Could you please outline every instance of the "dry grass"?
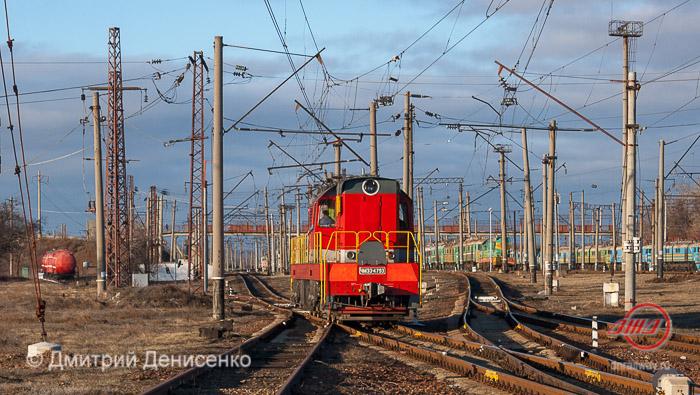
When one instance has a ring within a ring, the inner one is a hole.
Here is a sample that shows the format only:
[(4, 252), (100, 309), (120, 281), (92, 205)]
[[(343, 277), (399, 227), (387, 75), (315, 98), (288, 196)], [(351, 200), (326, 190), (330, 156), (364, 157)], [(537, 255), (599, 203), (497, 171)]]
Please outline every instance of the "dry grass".
[[(139, 360), (135, 368), (110, 368), (103, 372), (99, 367), (77, 368), (48, 371), (46, 366), (35, 369), (28, 368), (25, 359), (28, 345), (40, 341), (40, 326), (34, 315), (35, 302), (33, 284), (28, 281), (5, 281), (0, 284), (0, 308), (3, 318), (0, 322), (0, 393), (130, 393), (139, 392), (177, 373), (173, 370), (143, 370), (146, 352), (155, 351), (160, 355), (218, 354), (240, 342), (244, 338), (234, 337), (214, 341), (198, 338), (198, 327), (211, 325), (211, 302), (207, 298), (190, 295), (182, 285), (157, 285), (140, 289), (122, 289), (116, 292), (110, 291), (105, 300), (97, 300), (94, 287), (42, 282), (42, 292), (47, 303), (46, 326), (48, 341), (61, 344), (66, 355), (91, 355), (95, 354), (126, 355), (132, 351)], [(255, 310), (246, 314), (229, 314), (234, 320), (234, 332), (249, 336), (272, 321), (272, 316), (265, 312)]]

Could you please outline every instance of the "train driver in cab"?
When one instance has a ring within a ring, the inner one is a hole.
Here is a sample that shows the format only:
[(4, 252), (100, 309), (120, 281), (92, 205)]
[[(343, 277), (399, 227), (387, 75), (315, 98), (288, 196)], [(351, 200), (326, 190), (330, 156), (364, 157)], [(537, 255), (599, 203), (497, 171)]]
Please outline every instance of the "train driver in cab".
[(330, 217), (328, 206), (323, 205), (325, 206), (321, 206), (321, 218), (319, 218), (319, 227), (326, 228), (330, 228), (335, 227), (335, 222), (331, 216)]

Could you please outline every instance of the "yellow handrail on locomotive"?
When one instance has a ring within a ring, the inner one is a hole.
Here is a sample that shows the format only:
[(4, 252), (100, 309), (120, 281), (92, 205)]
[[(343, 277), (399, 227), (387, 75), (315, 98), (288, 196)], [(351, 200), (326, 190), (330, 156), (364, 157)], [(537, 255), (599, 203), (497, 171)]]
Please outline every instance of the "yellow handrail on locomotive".
[[(373, 232), (365, 231), (335, 231), (328, 238), (328, 242), (324, 245), (323, 241), (324, 235), (320, 232), (313, 232), (314, 243), (313, 256), (310, 260), (311, 250), (308, 240), (308, 235), (299, 236), (292, 239), (292, 264), (304, 263), (308, 263), (315, 258), (319, 260), (319, 268), (321, 275), (322, 303), (325, 304), (326, 298), (326, 285), (327, 281), (326, 270), (330, 249), (334, 254), (334, 261), (337, 262), (339, 257), (339, 251), (342, 249), (346, 250), (351, 249), (355, 250), (355, 262), (357, 262), (357, 253), (359, 248), (365, 241), (374, 240), (381, 242), (384, 246), (386, 250), (393, 249), (406, 249), (406, 257), (410, 252), (411, 247), (414, 247), (414, 252), (418, 258), (417, 262), (419, 265), (419, 291), (420, 302), (422, 306), (422, 255), (414, 233), (409, 231), (377, 231)], [(397, 245), (396, 242), (391, 242), (391, 235), (406, 235), (406, 244)], [(355, 236), (349, 238), (350, 243), (346, 241), (340, 246), (338, 238), (343, 235), (350, 235)], [(366, 235), (361, 241), (361, 235)]]

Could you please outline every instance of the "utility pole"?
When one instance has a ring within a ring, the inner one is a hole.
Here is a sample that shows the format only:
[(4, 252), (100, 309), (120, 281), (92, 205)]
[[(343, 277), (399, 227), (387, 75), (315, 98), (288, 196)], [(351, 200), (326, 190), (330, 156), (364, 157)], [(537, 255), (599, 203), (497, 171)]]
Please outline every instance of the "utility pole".
[[(623, 180), (622, 187), (622, 225), (621, 229), (623, 244), (625, 240), (631, 240), (632, 236), (627, 233), (628, 227), (627, 221), (629, 216), (628, 210), (627, 198), (629, 194), (626, 188), (629, 186), (626, 181), (629, 175), (628, 171), (628, 167), (633, 165), (628, 162), (629, 157), (628, 148), (630, 146), (628, 130), (629, 124), (629, 108), (628, 85), (629, 61), (631, 53), (630, 49), (635, 47), (635, 39), (643, 34), (643, 23), (634, 21), (612, 20), (609, 24), (609, 36), (618, 36), (623, 38), (623, 111), (622, 117), (623, 129), (623, 169), (622, 176)], [(633, 190), (632, 195), (636, 194)]]
[(613, 240), (611, 266), (610, 269), (611, 275), (611, 279), (614, 275), (615, 271), (615, 267), (617, 259), (617, 230), (616, 211), (616, 207), (615, 203), (612, 203), (612, 238)]
[(272, 222), (270, 217), (268, 203), (268, 196), (267, 185), (264, 188), (264, 201), (265, 207), (264, 211), (265, 217), (266, 239), (266, 250), (268, 262), (267, 273), (269, 275), (271, 271), (272, 263), (273, 258), (271, 252), (271, 237), (272, 231), (270, 227)]
[(466, 191), (466, 216), (467, 230), (468, 238), (470, 238), (471, 240), (472, 234), (471, 220), (470, 209), (470, 200), (469, 191)]
[(459, 197), (458, 201), (459, 207), (459, 224), (458, 228), (459, 232), (459, 236), (458, 249), (459, 253), (458, 262), (459, 266), (458, 269), (462, 270), (464, 266), (464, 261), (463, 259), (464, 255), (463, 251), (464, 237), (464, 224), (463, 201), (462, 197), (463, 195), (463, 186), (460, 182), (459, 187)]
[(341, 176), (341, 150), (342, 144), (340, 141), (336, 141), (338, 142), (333, 143), (335, 156), (335, 168), (334, 166), (335, 174), (335, 178), (340, 180)]
[(300, 205), (300, 197), (298, 188), (297, 187), (297, 192), (295, 196), (296, 210), (296, 237), (300, 237), (301, 231), (301, 226)]
[(664, 203), (664, 152), (665, 144), (664, 140), (659, 140), (659, 165), (658, 188), (656, 199), (655, 230), (656, 228), (656, 269), (658, 278), (663, 278), (664, 252), (664, 228), (663, 223)]
[[(285, 192), (284, 188), (281, 188), (281, 206), (279, 207), (280, 213), (280, 247), (281, 265), (283, 272), (286, 271), (287, 263), (287, 245), (286, 241), (287, 237), (287, 220), (285, 198)], [(340, 154), (336, 151), (336, 157)], [(340, 167), (336, 164), (336, 170)], [(340, 148), (335, 148), (338, 150)]]
[[(639, 218), (638, 235), (640, 242), (640, 248), (644, 245), (643, 238), (644, 233), (643, 230), (644, 220), (643, 222), (644, 210), (644, 192), (642, 189), (640, 193)], [(637, 265), (638, 265), (637, 270), (639, 271), (643, 271), (644, 264), (642, 261), (642, 257), (641, 253), (640, 253)]]
[(174, 225), (175, 227), (176, 207), (176, 202), (177, 201), (173, 200), (173, 209), (171, 225), (171, 232), (170, 255), (170, 261), (173, 262), (177, 262), (177, 260), (175, 256), (176, 250), (175, 245), (176, 247), (177, 242), (175, 234), (175, 230)]
[(635, 254), (631, 238), (635, 235), (636, 191), (636, 99), (637, 84), (635, 72), (630, 72), (627, 79), (628, 83), (628, 87), (627, 91), (628, 97), (628, 124), (626, 129), (628, 136), (627, 158), (626, 191), (626, 207), (625, 214), (627, 219), (625, 233), (625, 307), (625, 311), (630, 311), (636, 304), (635, 263)]
[(409, 91), (405, 91), (404, 125), (403, 130), (404, 135), (403, 164), (403, 191), (412, 199), (412, 176), (410, 173), (410, 164), (412, 148), (412, 123), (410, 98), (411, 96)]
[(377, 105), (375, 101), (371, 101), (369, 109), (370, 127), (370, 176), (379, 176), (378, 163), (377, 150), (377, 146), (376, 113)]
[(41, 238), (42, 234), (42, 208), (41, 201), (42, 203), (41, 188), (41, 181), (49, 178), (46, 176), (41, 176), (40, 170), (38, 170), (37, 175), (37, 184), (38, 188), (37, 192), (38, 196), (38, 204), (37, 208), (38, 212), (38, 237)]
[(598, 272), (599, 254), (599, 232), (601, 217), (601, 211), (600, 207), (596, 207), (595, 217), (595, 242), (594, 240), (595, 248), (595, 255), (594, 270)]
[(551, 295), (552, 291), (553, 266), (554, 262), (553, 256), (554, 254), (553, 244), (554, 232), (554, 204), (555, 182), (556, 142), (556, 121), (550, 121), (549, 138), (549, 153), (547, 157), (548, 171), (547, 183), (546, 226), (547, 231), (545, 241), (546, 250), (545, 259), (545, 295)]
[(440, 267), (440, 255), (438, 250), (439, 248), (439, 223), (437, 207), (437, 200), (434, 200), (434, 224), (435, 254), (436, 260), (435, 262), (437, 266), (434, 268), (439, 269)]
[[(14, 199), (11, 195), (10, 200), (10, 219), (9, 217), (10, 227), (11, 231), (14, 232)], [(14, 261), (14, 256), (13, 249), (10, 249), (10, 269), (9, 276), (13, 278), (15, 274)], [(99, 262), (99, 248), (98, 250), (98, 264)], [(99, 289), (99, 282), (98, 285), (98, 295), (100, 294)], [(103, 256), (103, 263), (104, 261), (104, 253)], [(99, 269), (98, 271), (98, 277), (99, 275)]]
[(97, 276), (96, 280), (97, 288), (97, 296), (100, 297), (104, 295), (106, 291), (105, 246), (104, 219), (104, 206), (103, 191), (102, 168), (101, 131), (101, 121), (99, 101), (99, 92), (93, 91), (93, 104), (91, 109), (93, 110), (94, 142), (95, 202), (95, 212), (96, 216), (95, 229), (96, 251)]
[(504, 272), (508, 273), (508, 248), (506, 226), (506, 220), (507, 216), (506, 207), (506, 193), (505, 157), (505, 153), (513, 151), (510, 148), (504, 145), (496, 145), (495, 151), (500, 154), (499, 164), (500, 164), (499, 178), (500, 182), (500, 200), (501, 216), (500, 220), (501, 240), (502, 268)]
[(162, 193), (161, 196), (157, 197), (158, 201), (158, 218), (157, 241), (157, 249), (158, 253), (157, 262), (158, 264), (162, 263), (163, 251), (163, 235), (164, 213), (164, 201)]
[(576, 254), (574, 233), (575, 225), (574, 221), (575, 221), (573, 202), (573, 194), (574, 193), (570, 192), (569, 199), (569, 234), (568, 239), (569, 243), (569, 270), (573, 270), (575, 263), (575, 254)]
[(560, 196), (555, 189), (554, 196), (555, 194), (554, 217), (554, 242), (555, 246), (554, 261), (556, 262), (558, 270), (557, 275), (561, 277), (566, 277), (567, 270), (565, 266), (562, 266), (561, 262), (559, 262), (560, 253), (560, 249), (559, 216), (559, 212)]
[(582, 256), (581, 263), (581, 270), (585, 270), (585, 253), (586, 249), (585, 238), (585, 209), (584, 194), (584, 190), (581, 190), (581, 247), (582, 251), (581, 258)]
[(532, 190), (530, 180), (529, 155), (527, 147), (527, 131), (523, 127), (522, 132), (523, 160), (524, 168), (525, 205), (525, 223), (527, 239), (526, 252), (528, 265), (530, 273), (530, 283), (536, 283), (536, 266), (535, 245), (534, 216), (532, 198)]
[(425, 222), (424, 209), (423, 192), (423, 188), (419, 186), (418, 191), (419, 218), (419, 233), (420, 233), (419, 237), (420, 241), (421, 257), (425, 258), (425, 251), (426, 253), (425, 244), (425, 239), (426, 241), (425, 232)]
[[(541, 268), (543, 276), (546, 274), (546, 268), (547, 256), (546, 258), (547, 245), (546, 234), (548, 234), (547, 229), (548, 224), (547, 221), (547, 202), (548, 198), (547, 187), (548, 189), (547, 174), (548, 169), (547, 162), (547, 154), (543, 154), (542, 159), (542, 213), (540, 237), (540, 258)], [(546, 276), (545, 278), (545, 287), (546, 285)]]
[(214, 77), (213, 133), (212, 146), (213, 171), (212, 194), (213, 200), (212, 225), (213, 233), (212, 237), (213, 267), (212, 279), (213, 283), (213, 320), (221, 320), (225, 319), (224, 292), (224, 281), (222, 265), (224, 238), (223, 225), (223, 100), (223, 36), (215, 36)]

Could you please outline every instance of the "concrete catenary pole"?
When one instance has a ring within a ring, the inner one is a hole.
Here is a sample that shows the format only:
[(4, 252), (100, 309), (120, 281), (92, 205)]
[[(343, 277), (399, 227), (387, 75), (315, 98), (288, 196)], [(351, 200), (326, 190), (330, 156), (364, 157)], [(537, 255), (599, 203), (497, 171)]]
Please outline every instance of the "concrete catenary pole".
[(268, 262), (268, 273), (269, 275), (269, 270), (271, 266), (272, 259), (271, 252), (271, 223), (268, 204), (268, 196), (267, 185), (264, 188), (264, 198), (265, 210), (264, 214), (265, 216), (266, 238), (266, 251)]
[(38, 213), (37, 223), (38, 237), (41, 238), (42, 234), (42, 207), (41, 202), (42, 204), (41, 191), (41, 182), (42, 180), (40, 170), (38, 170), (37, 179), (37, 184), (38, 188), (37, 193), (38, 197), (38, 201), (37, 205)]
[(635, 254), (633, 251), (632, 238), (635, 234), (635, 226), (636, 200), (635, 196), (636, 188), (636, 97), (636, 72), (630, 72), (627, 77), (628, 83), (628, 118), (627, 133), (628, 137), (626, 186), (626, 208), (625, 212), (626, 220), (625, 238), (624, 239), (626, 245), (625, 260), (625, 311), (629, 311), (636, 305), (635, 262)]
[[(287, 219), (285, 199), (285, 190), (283, 187), (281, 190), (280, 223), (280, 241), (281, 265), (282, 271), (286, 271), (287, 266), (288, 262), (287, 257), (288, 257), (287, 250), (288, 246), (286, 242), (287, 238)], [(338, 156), (339, 148), (336, 148), (336, 158), (339, 159)], [(339, 166), (338, 162), (335, 166)]]
[(93, 104), (92, 108), (93, 114), (94, 136), (95, 194), (95, 202), (96, 216), (95, 229), (96, 251), (97, 277), (96, 281), (97, 287), (97, 296), (104, 296), (106, 288), (105, 247), (104, 214), (103, 184), (102, 177), (101, 129), (100, 131), (101, 121), (99, 99), (99, 92), (93, 91)]
[[(642, 189), (640, 192), (640, 203), (638, 208), (639, 210), (638, 233), (638, 235), (640, 242), (640, 249), (644, 244), (644, 234), (643, 229), (644, 223), (643, 219), (644, 213), (644, 192)], [(642, 262), (642, 256), (640, 253), (637, 265), (637, 270), (642, 272), (644, 266), (644, 262)]]
[(223, 320), (225, 316), (224, 295), (224, 280), (222, 263), (224, 242), (223, 223), (223, 98), (223, 36), (215, 36), (214, 76), (213, 135), (212, 143), (213, 155), (213, 173), (212, 194), (213, 200), (212, 227), (213, 232), (212, 236), (213, 270), (212, 276), (213, 284), (213, 320)]
[(295, 196), (296, 210), (296, 231), (295, 233), (296, 237), (300, 237), (301, 233), (301, 220), (300, 207), (301, 209), (300, 202), (300, 196), (298, 188)]
[(566, 267), (562, 265), (559, 261), (560, 257), (560, 240), (559, 225), (560, 227), (559, 218), (559, 212), (560, 196), (555, 189), (554, 196), (555, 194), (554, 217), (554, 249), (555, 247), (554, 257), (553, 261), (556, 262), (558, 270), (557, 275), (561, 277), (566, 277)]
[(370, 176), (379, 176), (378, 164), (377, 149), (377, 141), (376, 118), (376, 113), (377, 105), (375, 101), (371, 101), (369, 109), (370, 129)]
[[(11, 195), (10, 200), (10, 216), (9, 220), (10, 224), (10, 229), (14, 232), (14, 199)], [(15, 274), (14, 255), (12, 250), (10, 250), (9, 257), (9, 276), (13, 278)], [(103, 242), (102, 244), (104, 247), (104, 231), (103, 230)], [(98, 271), (98, 281), (101, 272)], [(98, 285), (98, 295), (100, 294), (99, 287), (99, 282)], [(103, 261), (102, 259), (104, 265), (104, 253), (102, 255)], [(99, 252), (98, 254), (98, 262), (99, 260)], [(99, 270), (99, 262), (98, 264), (98, 268)], [(100, 163), (99, 161), (95, 163)], [(97, 226), (96, 229), (97, 232)], [(103, 246), (103, 252), (104, 248)]]
[(547, 247), (546, 235), (547, 233), (547, 202), (548, 198), (547, 189), (548, 185), (547, 180), (547, 173), (548, 169), (547, 162), (547, 154), (543, 154), (542, 161), (542, 217), (541, 221), (540, 244), (540, 261), (542, 273), (544, 275), (546, 271), (546, 264), (547, 259), (546, 255)]
[(614, 276), (616, 263), (617, 259), (617, 231), (616, 208), (616, 204), (612, 202), (612, 244), (613, 242), (611, 264), (610, 268), (611, 278)]
[(411, 177), (412, 139), (412, 119), (410, 99), (410, 92), (406, 90), (405, 95), (404, 122), (404, 142), (403, 165), (403, 190), (411, 199), (412, 197), (413, 181)]
[(434, 200), (434, 236), (435, 244), (434, 242), (435, 250), (435, 259), (436, 257), (435, 264), (436, 264), (435, 269), (440, 269), (440, 264), (439, 241), (439, 223), (437, 205), (437, 200)]
[(581, 256), (581, 265), (580, 267), (582, 270), (585, 269), (585, 253), (586, 249), (585, 238), (585, 207), (584, 194), (584, 190), (581, 190), (581, 247), (582, 251)]
[(594, 270), (598, 272), (599, 256), (599, 233), (601, 217), (601, 211), (600, 207), (597, 207), (595, 213), (595, 238), (594, 243), (595, 247), (595, 251)]
[(162, 263), (163, 251), (163, 235), (164, 213), (164, 200), (162, 194), (160, 197), (156, 197), (158, 202), (158, 218), (157, 241), (157, 246), (158, 256), (156, 260), (157, 263)]
[(470, 198), (469, 191), (465, 191), (466, 207), (466, 216), (467, 232), (468, 238), (471, 238), (472, 236), (471, 215), (470, 214)]
[(530, 179), (529, 156), (527, 148), (527, 134), (526, 129), (522, 128), (522, 135), (523, 157), (524, 170), (525, 204), (525, 223), (527, 238), (526, 236), (527, 242), (526, 249), (527, 261), (530, 273), (530, 279), (531, 283), (536, 283), (536, 271), (535, 240), (533, 211), (532, 194)]
[(574, 193), (570, 192), (569, 201), (569, 244), (569, 259), (568, 263), (569, 267), (569, 270), (573, 270), (575, 263), (575, 253), (576, 253), (574, 232), (575, 226), (575, 220), (573, 202), (573, 194)]
[(556, 141), (556, 121), (550, 121), (549, 136), (549, 152), (547, 158), (548, 169), (547, 186), (547, 190), (546, 231), (545, 244), (546, 252), (545, 256), (546, 260), (545, 265), (545, 294), (550, 295), (552, 291), (553, 265), (554, 245), (553, 241), (554, 237), (554, 203), (555, 185)]
[(334, 148), (335, 158), (335, 165), (334, 169), (336, 178), (339, 179), (341, 178), (341, 150), (342, 144), (339, 140), (337, 142), (333, 144)]
[(458, 258), (459, 270), (463, 270), (464, 266), (464, 253), (463, 249), (464, 241), (464, 222), (463, 199), (463, 186), (460, 182), (459, 187), (459, 224), (458, 229), (459, 233), (458, 250), (459, 256)]
[(658, 193), (656, 198), (657, 204), (657, 211), (655, 216), (656, 222), (656, 262), (657, 278), (663, 278), (663, 274), (664, 258), (663, 254), (664, 246), (664, 228), (663, 224), (664, 202), (664, 151), (665, 144), (664, 140), (659, 140), (659, 165), (658, 188)]
[(426, 237), (425, 236), (425, 219), (424, 206), (423, 193), (423, 189), (421, 186), (418, 190), (419, 210), (419, 216), (420, 226), (419, 230), (420, 234), (421, 257), (425, 258), (426, 249), (425, 248)]
[(504, 272), (508, 272), (508, 248), (506, 226), (507, 213), (506, 210), (506, 189), (505, 158), (505, 152), (501, 151), (499, 160), (500, 168), (499, 174), (500, 184), (500, 202), (501, 216), (500, 220), (501, 246), (501, 256), (502, 268)]
[(176, 202), (177, 201), (173, 200), (173, 209), (171, 225), (170, 252), (170, 261), (172, 262), (176, 262), (177, 260), (175, 256), (175, 251), (176, 251), (175, 247), (177, 243), (177, 240), (175, 234), (175, 228), (176, 206)]

